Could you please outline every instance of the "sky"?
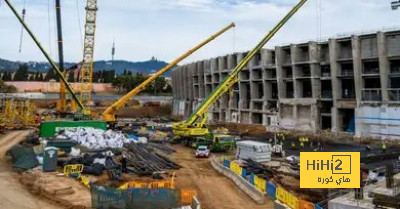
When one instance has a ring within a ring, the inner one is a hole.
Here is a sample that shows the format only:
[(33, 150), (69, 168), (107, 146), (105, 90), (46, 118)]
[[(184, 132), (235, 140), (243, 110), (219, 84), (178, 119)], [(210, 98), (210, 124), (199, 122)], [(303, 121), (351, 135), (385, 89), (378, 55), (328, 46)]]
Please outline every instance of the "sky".
[[(95, 60), (111, 60), (111, 48), (114, 39), (116, 47), (115, 60), (140, 61), (148, 60), (153, 56), (160, 60), (171, 61), (232, 22), (235, 22), (236, 26), (199, 50), (179, 64), (184, 64), (200, 60), (252, 49), (281, 19), (298, 1), (294, 0), (99, 0), (97, 22), (95, 46)], [(399, 26), (400, 11), (391, 11), (390, 0), (309, 0), (306, 4), (292, 17), (265, 47), (272, 48), (277, 45), (322, 39), (345, 34), (383, 30)], [(21, 53), (19, 53), (21, 26), (4, 1), (0, 0), (0, 58), (16, 61), (45, 61), (45, 57), (41, 53), (27, 33), (23, 32)], [(58, 60), (57, 55), (54, 0), (25, 0), (26, 15), (25, 20), (45, 48), (54, 60)], [(82, 59), (82, 49), (83, 30), (85, 15), (85, 0), (62, 0), (62, 17), (65, 61), (76, 62)], [(9, 0), (20, 12), (24, 6), (24, 0)]]

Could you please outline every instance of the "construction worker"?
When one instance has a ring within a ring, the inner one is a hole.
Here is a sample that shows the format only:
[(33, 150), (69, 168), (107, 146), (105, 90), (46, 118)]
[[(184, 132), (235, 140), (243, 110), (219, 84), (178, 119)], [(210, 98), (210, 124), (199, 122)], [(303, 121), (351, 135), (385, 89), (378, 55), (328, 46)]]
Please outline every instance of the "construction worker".
[(300, 147), (303, 148), (304, 148), (304, 142), (302, 140), (300, 143)]
[(381, 148), (383, 153), (386, 153), (386, 144), (384, 143), (383, 142)]
[(292, 149), (295, 149), (296, 147), (295, 143), (296, 142), (292, 141), (291, 146)]

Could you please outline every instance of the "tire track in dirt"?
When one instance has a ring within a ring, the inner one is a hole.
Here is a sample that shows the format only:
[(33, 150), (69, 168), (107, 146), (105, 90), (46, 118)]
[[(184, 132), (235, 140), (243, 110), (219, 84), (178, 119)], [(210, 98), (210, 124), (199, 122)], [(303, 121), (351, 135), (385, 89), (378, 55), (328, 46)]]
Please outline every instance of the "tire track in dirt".
[(11, 163), (4, 155), (11, 147), (23, 140), (29, 135), (30, 130), (26, 130), (22, 131), (15, 131), (7, 133), (6, 135), (0, 136), (0, 189), (1, 187), (0, 196), (0, 208), (30, 209), (59, 209), (64, 208), (43, 200), (31, 194), (24, 186), (20, 184), (19, 179), (19, 174), (14, 172), (13, 172)]
[(184, 167), (176, 172), (176, 187), (182, 189), (193, 189), (197, 191), (200, 200), (203, 208), (208, 209), (263, 209), (274, 208), (271, 202), (267, 200), (265, 205), (259, 205), (239, 189), (236, 186), (231, 180), (215, 171), (212, 167), (208, 159), (197, 159), (194, 154), (194, 150), (180, 145), (173, 146), (178, 151), (173, 156), (174, 161)]

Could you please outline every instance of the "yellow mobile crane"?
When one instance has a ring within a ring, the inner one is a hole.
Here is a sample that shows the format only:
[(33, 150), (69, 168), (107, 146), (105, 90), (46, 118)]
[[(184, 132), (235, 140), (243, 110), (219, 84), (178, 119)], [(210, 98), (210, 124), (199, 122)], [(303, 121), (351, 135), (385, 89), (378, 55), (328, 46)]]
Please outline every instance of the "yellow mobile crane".
[[(207, 111), (213, 104), (217, 100), (226, 92), (238, 81), (237, 77), (239, 73), (248, 63), (255, 55), (279, 30), (297, 11), (307, 0), (301, 0), (297, 5), (293, 7), (291, 11), (264, 37), (261, 41), (237, 66), (222, 82), (218, 87), (214, 89), (210, 95), (206, 98), (204, 100), (201, 104), (189, 117), (186, 121), (178, 123), (173, 123), (173, 130), (175, 135), (181, 137), (187, 138), (205, 136), (207, 140), (211, 134), (206, 124), (207, 116)], [(215, 143), (219, 143), (220, 140), (217, 139)]]
[(71, 86), (67, 81), (67, 80), (63, 74), (49, 55), (42, 46), (41, 44), (29, 28), (23, 19), (18, 13), (11, 3), (10, 4), (9, 0), (4, 0), (11, 10), (28, 33), (50, 64), (60, 78), (61, 80), (65, 85), (68, 91), (72, 96), (72, 97), (77, 104), (80, 110), (84, 110), (84, 107), (82, 103), (78, 98), (75, 93), (75, 92)]
[(235, 23), (231, 23), (231, 24), (221, 30), (217, 33), (213, 35), (196, 46), (184, 54), (179, 57), (150, 77), (143, 82), (132, 90), (106, 109), (102, 114), (103, 120), (107, 122), (115, 122), (116, 120), (115, 114), (120, 108), (134, 96), (146, 88), (147, 85), (149, 84), (164, 73), (173, 67), (181, 61), (199, 49), (222, 34), (228, 30), (233, 27), (235, 27)]

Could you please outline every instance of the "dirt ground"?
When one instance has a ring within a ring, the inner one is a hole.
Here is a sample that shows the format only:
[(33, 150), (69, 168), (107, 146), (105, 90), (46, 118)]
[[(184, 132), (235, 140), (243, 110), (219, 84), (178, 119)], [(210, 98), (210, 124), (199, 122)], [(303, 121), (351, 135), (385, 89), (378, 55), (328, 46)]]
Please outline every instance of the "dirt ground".
[(19, 183), (19, 177), (14, 171), (13, 173), (10, 161), (4, 156), (5, 152), (15, 144), (24, 139), (28, 135), (29, 131), (16, 131), (8, 134), (0, 136), (0, 198), (0, 208), (30, 209), (58, 209), (63, 208), (44, 200), (39, 198), (29, 193), (25, 187)]
[(177, 151), (172, 158), (183, 167), (176, 172), (176, 186), (180, 189), (192, 189), (197, 191), (203, 209), (262, 209), (273, 208), (273, 204), (270, 200), (266, 200), (267, 203), (263, 205), (258, 205), (244, 193), (239, 189), (236, 186), (231, 180), (215, 171), (211, 165), (208, 159), (196, 159), (194, 155), (194, 150), (180, 145), (174, 145), (174, 147)]

